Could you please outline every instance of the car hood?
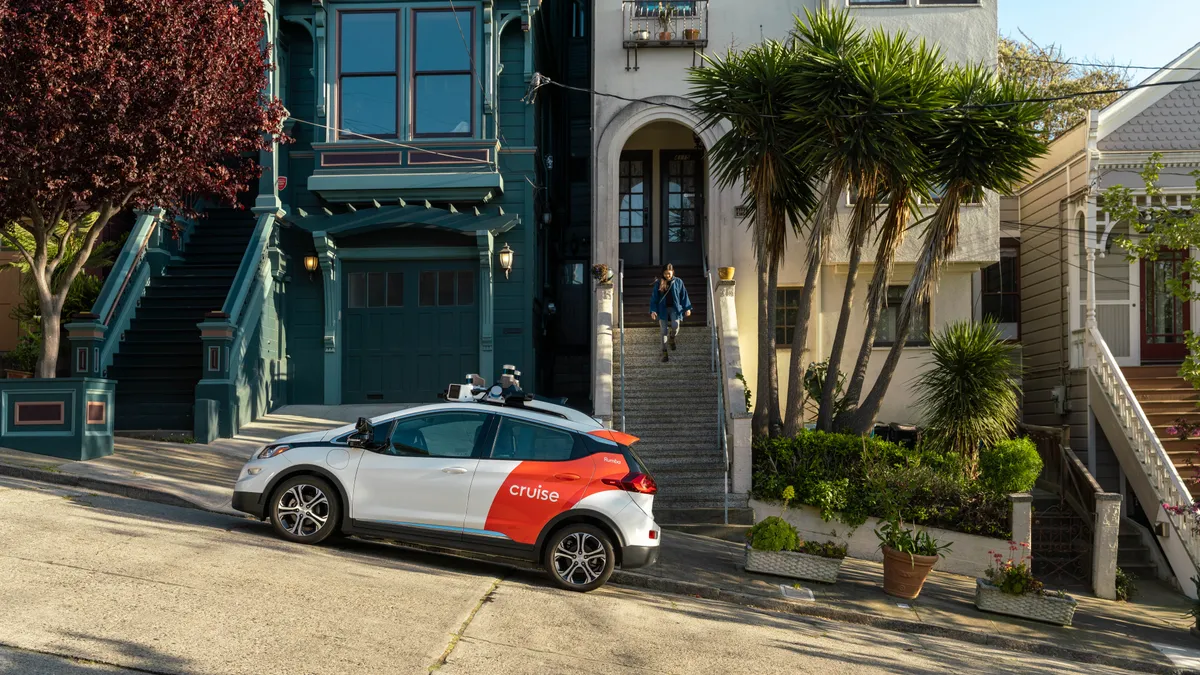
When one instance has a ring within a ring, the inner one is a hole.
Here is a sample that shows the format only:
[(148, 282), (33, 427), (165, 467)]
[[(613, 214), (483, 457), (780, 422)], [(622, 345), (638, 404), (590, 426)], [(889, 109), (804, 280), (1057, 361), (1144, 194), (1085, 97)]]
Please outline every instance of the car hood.
[[(277, 439), (270, 445), (304, 443), (313, 443), (323, 441), (332, 436), (330, 431), (316, 431), (292, 435)], [(352, 426), (347, 428), (347, 431), (352, 430)]]

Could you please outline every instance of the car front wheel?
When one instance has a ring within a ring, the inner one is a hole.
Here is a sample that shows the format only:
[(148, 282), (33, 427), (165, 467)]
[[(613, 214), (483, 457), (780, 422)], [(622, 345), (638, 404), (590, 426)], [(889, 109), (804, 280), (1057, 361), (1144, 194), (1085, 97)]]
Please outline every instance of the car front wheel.
[(615, 566), (615, 555), (613, 545), (608, 535), (598, 528), (587, 524), (571, 524), (555, 532), (546, 549), (544, 565), (556, 585), (564, 589), (581, 592), (592, 591), (606, 583), (612, 574)]
[(275, 532), (287, 540), (308, 544), (318, 544), (337, 531), (340, 517), (340, 505), (337, 495), (327, 481), (314, 476), (298, 476), (286, 480), (276, 489), (272, 497), (270, 514)]

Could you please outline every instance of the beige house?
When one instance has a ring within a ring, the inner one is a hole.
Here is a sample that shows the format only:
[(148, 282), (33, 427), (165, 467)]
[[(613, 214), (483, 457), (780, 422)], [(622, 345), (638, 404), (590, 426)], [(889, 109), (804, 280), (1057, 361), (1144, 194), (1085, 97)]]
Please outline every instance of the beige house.
[(1191, 502), (1186, 463), (1198, 443), (1174, 439), (1166, 430), (1179, 417), (1196, 417), (1197, 392), (1176, 374), (1186, 352), (1185, 333), (1200, 328), (1200, 305), (1179, 301), (1166, 290), (1169, 280), (1180, 278), (1181, 262), (1195, 251), (1164, 251), (1156, 261), (1129, 261), (1115, 239), (1130, 234), (1128, 224), (1111, 220), (1099, 198), (1106, 188), (1120, 184), (1134, 189), (1140, 204), (1147, 202), (1139, 172), (1153, 152), (1162, 153), (1165, 206), (1190, 210), (1196, 187), (1191, 172), (1200, 167), (1200, 53), (1199, 44), (1147, 79), (1148, 84), (1191, 79), (1188, 83), (1152, 86), (1129, 93), (1055, 140), (1026, 185), (1002, 204), (1003, 224), (1020, 228), (1021, 337), (1025, 369), (1024, 419), (1029, 424), (1070, 427), (1070, 445), (1103, 490), (1123, 495), (1123, 533), (1141, 535), (1145, 572), (1173, 580), (1194, 597), (1195, 560), (1200, 560), (1200, 541), (1193, 521), (1168, 515), (1159, 505)]
[[(949, 62), (995, 62), (997, 51), (997, 0), (898, 0), (757, 0), (750, 2), (692, 0), (672, 3), (678, 11), (667, 32), (655, 21), (654, 2), (612, 0), (595, 3), (594, 86), (593, 133), (592, 260), (625, 271), (625, 287), (597, 289), (592, 347), (596, 365), (592, 385), (595, 415), (644, 438), (641, 447), (655, 467), (671, 467), (676, 456), (692, 459), (678, 470), (658, 469), (668, 494), (677, 484), (693, 506), (718, 505), (705, 497), (722, 494), (721, 470), (698, 474), (693, 463), (697, 454), (712, 458), (716, 468), (726, 450), (733, 468), (729, 490), (740, 500), (750, 488), (749, 423), (740, 376), (754, 388), (757, 375), (757, 316), (756, 263), (746, 223), (739, 213), (742, 189), (717, 187), (704, 154), (727, 129), (702, 129), (690, 106), (686, 73), (705, 54), (789, 35), (796, 15), (808, 10), (848, 7), (860, 27), (900, 30), (938, 45)], [(963, 208), (961, 242), (928, 306), (924, 323), (915, 327), (879, 416), (882, 422), (916, 423), (909, 384), (928, 359), (927, 334), (951, 322), (976, 317), (981, 309), (981, 269), (1000, 260), (1000, 204), (994, 194)], [(649, 279), (669, 261), (687, 282), (697, 312), (685, 324), (686, 344), (699, 352), (674, 356), (674, 371), (658, 367), (657, 328), (636, 326), (648, 322)], [(836, 245), (819, 277), (805, 361), (823, 360), (831, 349), (845, 283), (847, 254), (845, 245)], [(791, 325), (795, 323), (794, 301), (804, 277), (804, 248), (798, 238), (789, 250), (780, 275), (780, 389), (786, 393)], [(694, 409), (679, 429), (657, 429), (641, 415), (664, 385), (664, 377), (672, 388), (686, 388)], [(901, 247), (893, 282), (897, 296), (906, 286), (921, 242), (915, 233)], [(866, 385), (870, 387), (886, 355), (889, 318), (894, 309), (887, 310)], [(843, 363), (852, 364), (859, 348), (864, 318), (853, 318)], [(854, 307), (861, 313), (873, 266), (863, 264)], [(718, 282), (718, 268), (737, 268), (735, 282)], [(845, 194), (839, 216), (846, 222), (852, 209)]]

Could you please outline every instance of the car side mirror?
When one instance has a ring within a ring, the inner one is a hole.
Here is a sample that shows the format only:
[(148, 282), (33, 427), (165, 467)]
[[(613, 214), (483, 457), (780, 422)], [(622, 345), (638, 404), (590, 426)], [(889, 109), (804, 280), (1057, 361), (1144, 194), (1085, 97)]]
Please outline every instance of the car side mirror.
[(360, 417), (355, 426), (356, 432), (347, 439), (347, 443), (349, 447), (364, 449), (370, 449), (375, 446), (374, 428), (366, 417)]

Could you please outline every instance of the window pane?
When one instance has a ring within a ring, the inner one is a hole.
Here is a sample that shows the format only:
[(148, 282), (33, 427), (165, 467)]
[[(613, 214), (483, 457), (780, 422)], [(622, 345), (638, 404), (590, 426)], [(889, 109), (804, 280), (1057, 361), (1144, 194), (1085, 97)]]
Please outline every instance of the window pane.
[(393, 431), (390, 446), (385, 454), (411, 456), (456, 457), (472, 457), (476, 442), (487, 419), (485, 415), (474, 413), (444, 413), (400, 420)]
[(416, 78), (415, 93), (415, 133), (420, 134), (471, 134), (472, 75), (421, 75)]
[(397, 107), (396, 99), (397, 95), (396, 78), (392, 76), (369, 76), (367, 77), (346, 77), (341, 79), (341, 124), (344, 129), (367, 135), (396, 135)]
[(436, 304), (437, 290), (437, 276), (435, 272), (421, 272), (419, 279), (419, 306), (433, 306)]
[(366, 306), (366, 275), (363, 273), (352, 273), (347, 276), (348, 298), (348, 308), (361, 308)]
[(437, 305), (442, 306), (450, 306), (455, 304), (455, 273), (451, 271), (444, 271), (438, 273)]
[(506, 459), (528, 461), (565, 461), (571, 458), (575, 445), (575, 436), (569, 432), (515, 420), (508, 418), (503, 418), (491, 456), (494, 459)]
[(460, 271), (458, 274), (458, 305), (463, 306), (473, 305), (475, 292), (474, 275), (472, 271)]
[(386, 290), (385, 281), (386, 275), (381, 272), (377, 273), (368, 273), (367, 278), (368, 283), (367, 304), (368, 307), (381, 307), (386, 305)]
[(404, 273), (388, 273), (387, 278), (387, 306), (392, 307), (400, 307), (404, 306)]
[(454, 12), (446, 11), (426, 12), (414, 12), (416, 28), (415, 70), (419, 72), (430, 71), (471, 71), (471, 55), (466, 45), (473, 45), (473, 39), (471, 13), (464, 11)]
[(397, 15), (392, 12), (360, 12), (341, 14), (340, 73), (395, 73), (397, 69), (397, 52), (396, 48), (397, 32)]
[(915, 308), (913, 315), (912, 322), (909, 329), (906, 343), (928, 343), (929, 334), (929, 307), (928, 303), (922, 303), (919, 307)]

